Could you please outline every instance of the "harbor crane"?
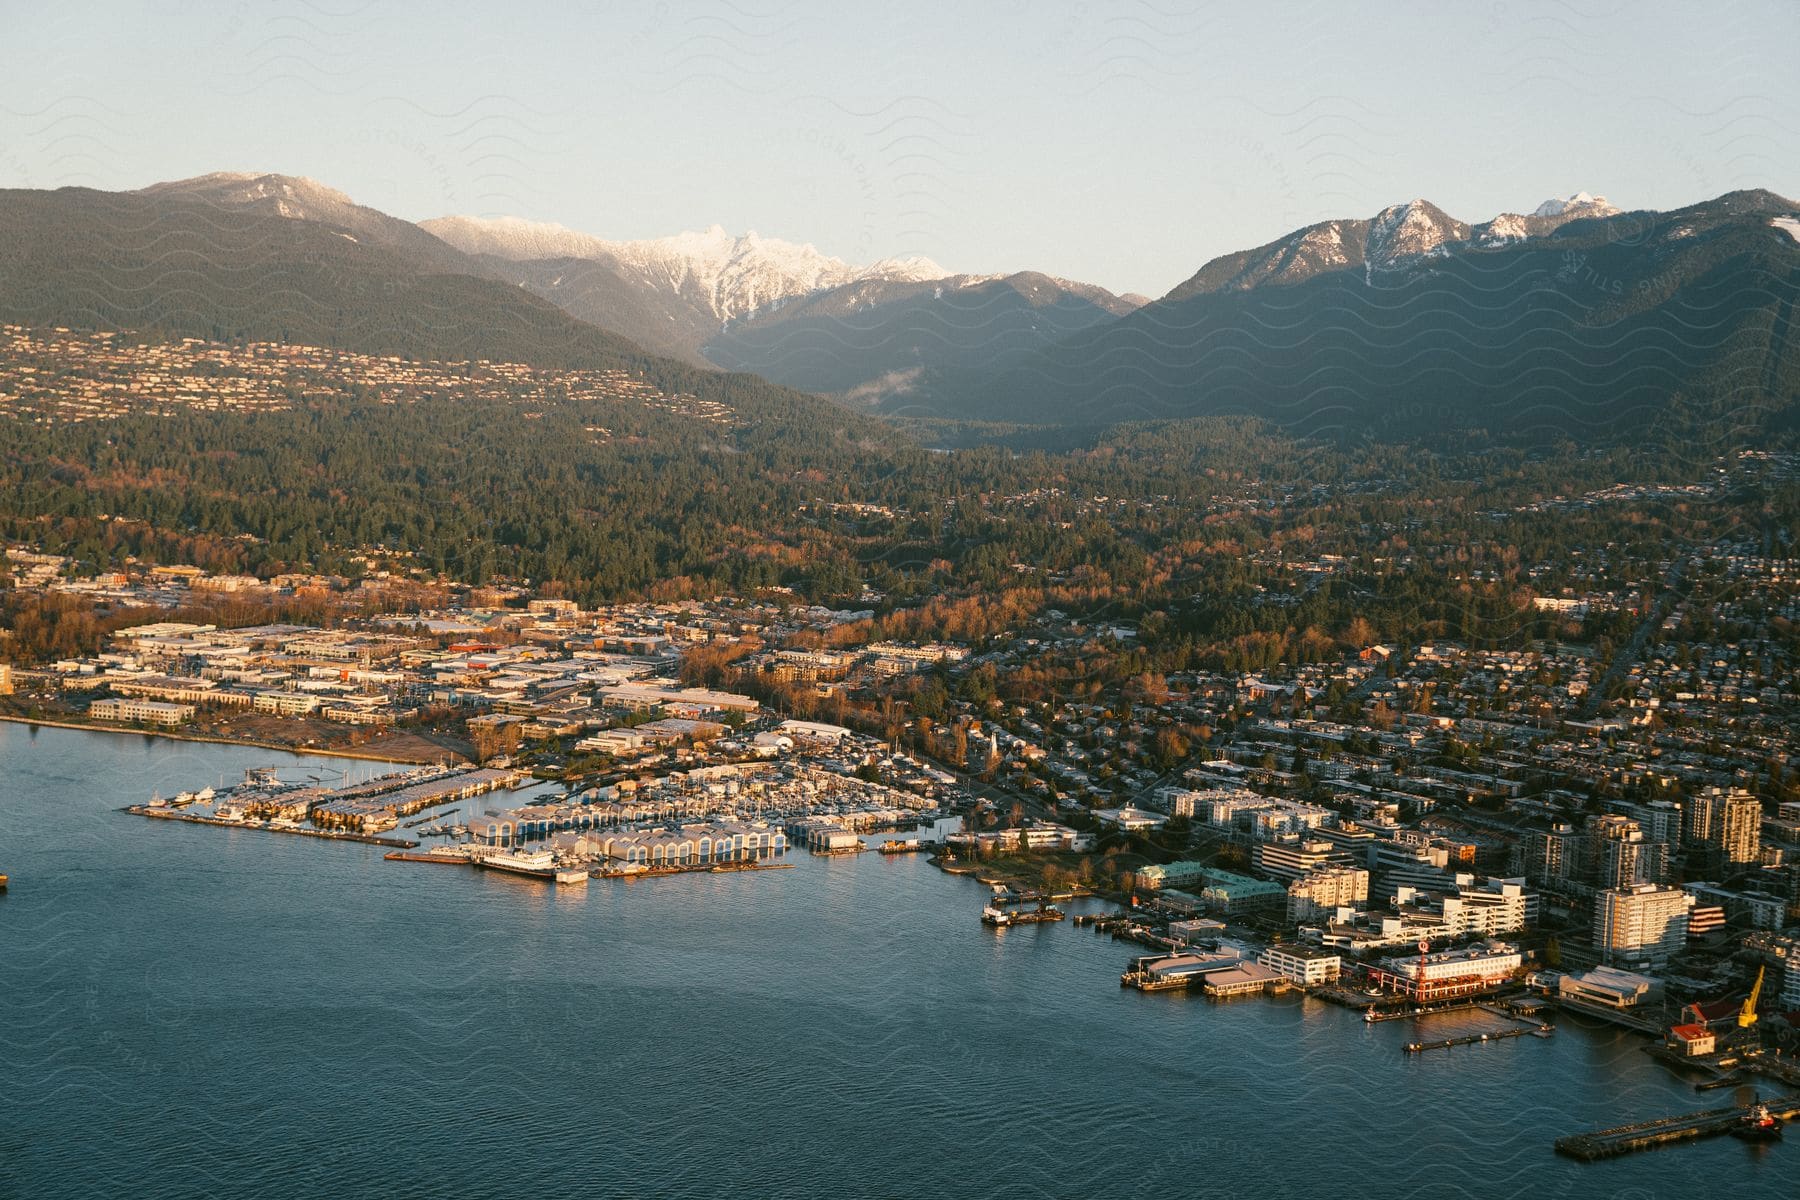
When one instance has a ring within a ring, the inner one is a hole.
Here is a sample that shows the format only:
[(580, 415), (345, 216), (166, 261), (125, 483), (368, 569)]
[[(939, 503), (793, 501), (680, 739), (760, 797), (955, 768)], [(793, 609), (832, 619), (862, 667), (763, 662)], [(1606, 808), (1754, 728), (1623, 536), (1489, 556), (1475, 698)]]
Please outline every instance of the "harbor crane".
[(1758, 1019), (1757, 1006), (1764, 981), (1766, 965), (1759, 967), (1756, 979), (1737, 1016), (1737, 1024), (1739, 1028), (1749, 1028), (1755, 1025)]

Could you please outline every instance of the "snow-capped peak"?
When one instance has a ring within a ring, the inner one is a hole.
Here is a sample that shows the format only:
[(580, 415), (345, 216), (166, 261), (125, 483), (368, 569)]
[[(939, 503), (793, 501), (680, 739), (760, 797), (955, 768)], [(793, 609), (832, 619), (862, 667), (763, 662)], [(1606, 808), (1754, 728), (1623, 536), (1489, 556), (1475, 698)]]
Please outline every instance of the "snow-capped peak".
[(931, 259), (921, 256), (906, 256), (882, 259), (860, 270), (856, 278), (898, 282), (927, 282), (949, 278), (949, 273)]
[(177, 192), (205, 196), (221, 204), (248, 205), (271, 201), (282, 216), (300, 219), (319, 208), (354, 208), (354, 201), (345, 193), (307, 177), (258, 172), (215, 172), (189, 179), (156, 184), (143, 189), (144, 193)]
[(1608, 204), (1604, 196), (1596, 196), (1584, 191), (1580, 191), (1566, 198), (1554, 198), (1546, 200), (1534, 210), (1533, 216), (1546, 217), (1565, 216), (1577, 211), (1585, 213), (1592, 211), (1592, 215), (1610, 215), (1619, 211)]
[(821, 252), (811, 245), (764, 237), (753, 231), (735, 236), (719, 225), (656, 239), (610, 241), (557, 226), (506, 218), (445, 217), (423, 222), (423, 227), (459, 249), (517, 260), (574, 257), (597, 260), (656, 289), (695, 301), (721, 322), (744, 318), (794, 300), (860, 280), (924, 282), (947, 277), (947, 272), (930, 260), (918, 257), (889, 259), (861, 268)]
[(1425, 200), (1415, 200), (1383, 209), (1370, 224), (1365, 259), (1371, 267), (1382, 267), (1430, 253), (1447, 242), (1461, 241), (1468, 236), (1468, 227)]

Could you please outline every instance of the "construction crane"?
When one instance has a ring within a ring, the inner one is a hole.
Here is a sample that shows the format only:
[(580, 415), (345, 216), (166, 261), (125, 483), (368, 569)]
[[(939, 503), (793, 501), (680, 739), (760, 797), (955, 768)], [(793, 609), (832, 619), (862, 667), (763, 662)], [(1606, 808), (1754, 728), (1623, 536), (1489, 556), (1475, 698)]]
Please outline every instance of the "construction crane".
[(1764, 980), (1767, 965), (1760, 966), (1756, 979), (1737, 1016), (1737, 1024), (1739, 1028), (1748, 1028), (1754, 1026), (1758, 1019), (1757, 1006)]

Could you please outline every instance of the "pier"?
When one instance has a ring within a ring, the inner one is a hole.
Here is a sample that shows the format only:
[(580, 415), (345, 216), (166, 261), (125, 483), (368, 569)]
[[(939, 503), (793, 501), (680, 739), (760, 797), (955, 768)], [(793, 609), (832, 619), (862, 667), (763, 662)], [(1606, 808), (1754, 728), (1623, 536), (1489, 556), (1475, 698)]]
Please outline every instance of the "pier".
[(1420, 1018), (1437, 1015), (1445, 1015), (1483, 1010), (1485, 1006), (1477, 1001), (1444, 1004), (1421, 1007), (1413, 1006), (1409, 1000), (1404, 1008), (1383, 1008), (1373, 1005), (1365, 1010), (1365, 1021), (1369, 1023)]
[(354, 842), (408, 849), (416, 848), (419, 844), (416, 840), (343, 830), (314, 828), (276, 821), (262, 821), (222, 818), (178, 811), (170, 808), (145, 805), (127, 806), (123, 811), (150, 818), (238, 829), (251, 829), (279, 833), (299, 835), (337, 841)]
[(457, 767), (381, 776), (360, 785), (339, 789), (310, 807), (309, 818), (321, 826), (365, 827), (375, 824), (391, 824), (429, 808), (499, 790), (510, 789), (530, 781), (529, 773), (514, 770)]
[(1001, 929), (1012, 925), (1060, 921), (1065, 919), (1066, 914), (1052, 904), (1040, 902), (1035, 909), (1006, 909), (999, 900), (983, 908), (982, 923)]
[(420, 843), (404, 836), (380, 836), (398, 826), (401, 818), (428, 808), (526, 782), (530, 776), (515, 770), (463, 767), (425, 768), (381, 775), (363, 782), (330, 789), (316, 783), (282, 780), (279, 767), (262, 767), (246, 770), (244, 782), (218, 791), (184, 792), (168, 802), (155, 798), (145, 804), (127, 806), (124, 811), (141, 816), (232, 828), (249, 828), (412, 849)]
[(658, 866), (639, 869), (622, 869), (616, 865), (596, 867), (592, 873), (597, 878), (619, 879), (662, 878), (681, 875), (727, 873), (794, 869), (794, 863), (763, 861), (746, 859), (717, 862), (700, 862), (670, 866)]
[[(1679, 1141), (1728, 1133), (1748, 1116), (1749, 1107), (1730, 1107), (1647, 1121), (1610, 1129), (1558, 1138), (1554, 1145), (1557, 1153), (1583, 1161), (1594, 1161)], [(1771, 1114), (1779, 1121), (1786, 1122), (1800, 1115), (1800, 1097), (1788, 1097), (1765, 1102)]]
[(1502, 1040), (1531, 1035), (1549, 1038), (1554, 1032), (1554, 1026), (1543, 1025), (1534, 1028), (1518, 1027), (1489, 1031), (1428, 1042), (1415, 1042), (1406, 1044), (1404, 1051), (1409, 1054)]
[(395, 850), (383, 855), (384, 860), (389, 861), (422, 862), (466, 866), (470, 865), (470, 860), (465, 855), (428, 852), (423, 853), (407, 850)]
[(1618, 1009), (1605, 1005), (1591, 1003), (1572, 997), (1564, 996), (1552, 1001), (1558, 1009), (1579, 1014), (1641, 1033), (1661, 1037), (1667, 1026), (1667, 1021), (1652, 1018), (1624, 1009)]

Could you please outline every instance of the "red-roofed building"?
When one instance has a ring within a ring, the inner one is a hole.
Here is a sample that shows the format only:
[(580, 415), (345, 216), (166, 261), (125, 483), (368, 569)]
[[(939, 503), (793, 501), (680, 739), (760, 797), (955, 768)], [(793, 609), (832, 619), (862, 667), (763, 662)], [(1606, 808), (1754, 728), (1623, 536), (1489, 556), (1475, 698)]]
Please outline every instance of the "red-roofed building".
[(1743, 1002), (1727, 999), (1714, 1001), (1690, 1003), (1683, 1008), (1681, 1015), (1686, 1022), (1712, 1030), (1735, 1024)]
[(1682, 1024), (1671, 1027), (1669, 1041), (1671, 1047), (1680, 1050), (1683, 1055), (1689, 1057), (1697, 1057), (1712, 1054), (1716, 1046), (1716, 1039), (1712, 1030), (1701, 1024)]

